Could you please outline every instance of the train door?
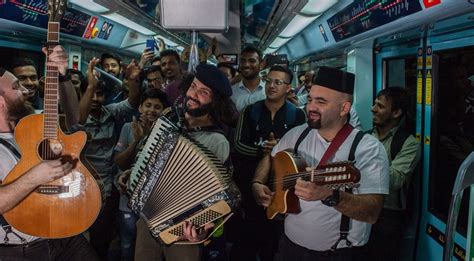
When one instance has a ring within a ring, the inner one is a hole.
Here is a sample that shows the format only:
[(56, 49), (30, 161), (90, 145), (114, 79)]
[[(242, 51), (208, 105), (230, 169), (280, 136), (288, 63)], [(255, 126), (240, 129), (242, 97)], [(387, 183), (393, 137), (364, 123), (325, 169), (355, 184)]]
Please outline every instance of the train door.
[[(426, 30), (418, 29), (391, 36), (386, 39), (378, 39), (375, 49), (376, 53), (376, 79), (375, 92), (390, 86), (399, 86), (407, 88), (412, 98), (412, 106), (407, 118), (407, 126), (422, 144), (422, 157), (418, 172), (412, 181), (413, 193), (413, 211), (407, 226), (401, 251), (403, 260), (442, 260), (444, 241), (444, 235), (453, 185), (460, 164), (474, 148), (474, 32), (470, 16), (467, 15), (436, 23)], [(465, 260), (469, 210), (469, 192), (465, 192), (461, 206), (455, 238), (455, 249), (454, 256), (458, 259)]]
[[(423, 217), (420, 229), (420, 243), (417, 256), (419, 260), (441, 260), (444, 246), (445, 230), (452, 190), (458, 169), (462, 162), (474, 148), (474, 32), (471, 14), (437, 23), (428, 32), (425, 49), (424, 87), (424, 157), (423, 161), (424, 171), (423, 196)], [(466, 259), (466, 249), (469, 208), (469, 193), (467, 189), (464, 194), (459, 214), (455, 237), (454, 257), (461, 260)]]
[[(419, 139), (421, 131), (421, 121), (422, 117), (419, 116), (421, 109), (416, 102), (418, 97), (417, 88), (417, 73), (418, 59), (417, 55), (421, 40), (419, 31), (413, 31), (400, 34), (395, 37), (391, 36), (384, 39), (377, 39), (375, 46), (375, 64), (376, 80), (374, 97), (381, 90), (388, 87), (402, 87), (407, 89), (410, 95), (411, 99), (409, 110), (403, 123), (410, 132)], [(405, 229), (401, 246), (400, 254), (401, 260), (411, 260), (414, 258), (417, 241), (417, 233), (421, 214), (420, 207), (421, 173), (421, 167), (418, 167), (412, 177), (410, 193), (405, 220)]]

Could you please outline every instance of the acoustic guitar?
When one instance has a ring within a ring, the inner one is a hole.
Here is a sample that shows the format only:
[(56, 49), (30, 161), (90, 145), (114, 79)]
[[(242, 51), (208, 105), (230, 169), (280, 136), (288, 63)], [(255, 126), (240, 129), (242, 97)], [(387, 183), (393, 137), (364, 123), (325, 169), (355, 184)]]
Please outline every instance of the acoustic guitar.
[(343, 187), (349, 187), (347, 188), (357, 187), (360, 179), (360, 173), (353, 163), (348, 161), (332, 163), (317, 167), (316, 169), (306, 170), (307, 165), (302, 157), (294, 154), (290, 149), (276, 153), (272, 160), (273, 177), (269, 182), (270, 189), (275, 192), (274, 198), (269, 206), (266, 210), (267, 219), (272, 219), (279, 214), (284, 214), (289, 213), (296, 214), (301, 211), (298, 197), (294, 193), (294, 188), (297, 178), (301, 178), (304, 180), (313, 182), (320, 186), (325, 186), (334, 189), (339, 189)]
[[(46, 64), (46, 72), (44, 106), (44, 114), (30, 115), (22, 119), (15, 128), (15, 137), (21, 153), (21, 159), (4, 180), (4, 184), (12, 183), (36, 165), (46, 160), (60, 159), (64, 161), (70, 161), (73, 165), (73, 170), (61, 178), (38, 187), (16, 206), (5, 214), (4, 217), (11, 226), (24, 233), (43, 238), (63, 238), (80, 234), (91, 226), (97, 217), (101, 208), (101, 189), (93, 176), (81, 161), (81, 152), (85, 145), (87, 137), (85, 132), (77, 132), (71, 135), (65, 135), (58, 126), (58, 67)], [(48, 0), (49, 11), (48, 36), (48, 54), (52, 52), (54, 46), (59, 43), (60, 20), (66, 9), (66, 0)]]

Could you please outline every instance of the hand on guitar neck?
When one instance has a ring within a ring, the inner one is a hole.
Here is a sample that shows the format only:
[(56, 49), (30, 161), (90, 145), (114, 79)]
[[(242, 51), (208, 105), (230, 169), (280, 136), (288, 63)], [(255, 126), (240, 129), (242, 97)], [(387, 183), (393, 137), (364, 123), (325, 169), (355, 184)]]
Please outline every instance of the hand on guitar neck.
[(56, 66), (59, 72), (62, 76), (65, 76), (68, 68), (68, 56), (65, 50), (62, 46), (58, 45), (56, 45), (51, 53), (48, 54), (48, 49), (45, 47), (42, 48), (42, 52), (48, 57), (47, 66)]

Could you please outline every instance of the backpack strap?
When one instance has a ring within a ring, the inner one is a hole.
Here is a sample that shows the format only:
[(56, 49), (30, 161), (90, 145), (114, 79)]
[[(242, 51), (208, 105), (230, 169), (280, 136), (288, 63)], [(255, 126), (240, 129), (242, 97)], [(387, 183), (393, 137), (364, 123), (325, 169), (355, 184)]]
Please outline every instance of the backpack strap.
[[(347, 216), (342, 214), (341, 218), (340, 227), (340, 236), (338, 240), (336, 242), (331, 248), (331, 250), (336, 250), (338, 245), (340, 241), (344, 240), (346, 243), (347, 247), (352, 247), (352, 242), (348, 240), (348, 236), (350, 228), (350, 218)], [(367, 132), (359, 131), (356, 135), (352, 143), (348, 159), (350, 161), (354, 161), (355, 157), (355, 151), (358, 145), (363, 137), (366, 133)], [(350, 193), (352, 193), (352, 189), (347, 188), (346, 187), (345, 192)]]
[(260, 100), (251, 105), (250, 117), (253, 122), (255, 123), (256, 129), (257, 130), (259, 130), (259, 121), (263, 110), (264, 102), (266, 100)]
[(286, 109), (285, 124), (287, 129), (294, 125), (296, 121), (298, 111), (296, 106), (293, 104), (287, 101), (285, 103)]
[(399, 127), (397, 131), (395, 133), (392, 139), (390, 151), (390, 156), (392, 161), (395, 159), (396, 155), (400, 152), (403, 145), (407, 138), (411, 135), (408, 131), (401, 127)]
[(21, 155), (17, 149), (11, 144), (7, 141), (1, 138), (0, 139), (0, 144), (2, 144), (4, 146), (13, 154), (19, 159), (21, 158)]

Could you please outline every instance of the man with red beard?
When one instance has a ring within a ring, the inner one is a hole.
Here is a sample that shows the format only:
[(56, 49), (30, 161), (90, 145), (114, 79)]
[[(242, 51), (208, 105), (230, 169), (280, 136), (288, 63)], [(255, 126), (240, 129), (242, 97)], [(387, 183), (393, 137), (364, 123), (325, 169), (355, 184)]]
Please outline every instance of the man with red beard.
[[(196, 67), (196, 73), (189, 76), (183, 79), (184, 101), (182, 106), (176, 106), (164, 113), (164, 116), (173, 121), (182, 131), (207, 148), (225, 165), (229, 167), (229, 156), (230, 148), (229, 143), (222, 131), (222, 121), (232, 116), (233, 112), (230, 97), (232, 93), (230, 83), (226, 77), (216, 66), (201, 64)], [(137, 252), (135, 256), (135, 260), (163, 260), (165, 257), (167, 261), (192, 260), (201, 261), (202, 251), (202, 244), (174, 244), (169, 246), (153, 243), (154, 247), (151, 247), (146, 250), (142, 248), (142, 254)], [(184, 228), (186, 237), (181, 240), (193, 242), (198, 242), (204, 239), (208, 234), (213, 225), (206, 225), (204, 229), (197, 231), (193, 224), (187, 223)], [(137, 235), (137, 246), (152, 241), (149, 233), (142, 233), (138, 228)], [(142, 256), (145, 252), (149, 254), (148, 256)]]
[[(98, 260), (97, 256), (82, 235), (61, 239), (52, 239), (46, 240), (22, 233), (10, 226), (0, 215), (0, 260), (4, 261), (15, 260)], [(0, 183), (17, 163), (21, 156), (18, 150), (13, 132), (17, 122), (25, 116), (34, 112), (33, 108), (29, 103), (25, 103), (28, 90), (20, 84), (17, 77), (0, 67), (0, 159)], [(42, 161), (12, 183), (0, 187), (0, 214), (5, 213), (14, 207), (38, 186), (52, 181), (70, 173), (73, 166), (69, 163), (62, 163), (60, 159), (48, 161)], [(69, 79), (65, 78), (67, 66), (67, 55), (62, 47), (56, 46), (50, 55), (48, 65), (57, 66), (60, 74), (59, 96), (69, 122), (77, 120), (77, 115), (71, 115), (71, 106), (77, 105), (77, 97)], [(41, 226), (46, 224), (36, 224)]]
[[(287, 215), (285, 219), (285, 232), (280, 241), (276, 260), (353, 260), (365, 252), (363, 247), (368, 241), (371, 225), (376, 222), (383, 203), (383, 194), (388, 194), (388, 159), (383, 145), (370, 135), (366, 135), (348, 124), (347, 116), (352, 105), (354, 84), (354, 74), (327, 67), (321, 67), (314, 79), (308, 95), (307, 111), (308, 123), (296, 127), (289, 131), (272, 150), (271, 156), (286, 149), (294, 149), (306, 162), (311, 167), (317, 167), (325, 158), (327, 163), (352, 160), (360, 173), (359, 187), (344, 191), (323, 186), (298, 178), (294, 187), (294, 193), (299, 199), (301, 212)], [(271, 157), (267, 156), (258, 164), (252, 187), (256, 199), (259, 204), (266, 207), (271, 203), (274, 194), (266, 184), (271, 166)]]

